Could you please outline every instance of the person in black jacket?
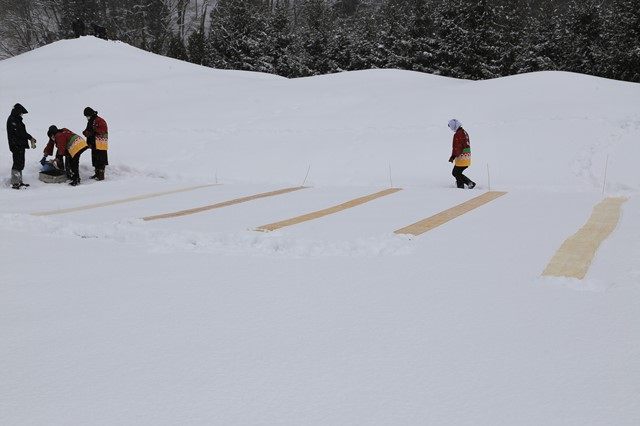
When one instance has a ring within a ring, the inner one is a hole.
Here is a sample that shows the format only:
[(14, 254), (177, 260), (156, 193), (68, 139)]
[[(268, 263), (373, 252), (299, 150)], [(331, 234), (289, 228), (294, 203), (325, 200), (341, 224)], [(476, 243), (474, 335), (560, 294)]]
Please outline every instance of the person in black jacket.
[(21, 116), (29, 112), (18, 102), (13, 108), (7, 122), (7, 131), (9, 146), (13, 156), (13, 163), (11, 173), (11, 180), (12, 188), (17, 189), (30, 186), (22, 182), (22, 173), (25, 163), (25, 149), (29, 149), (29, 140), (31, 143), (31, 147), (36, 148), (36, 140), (27, 132)]

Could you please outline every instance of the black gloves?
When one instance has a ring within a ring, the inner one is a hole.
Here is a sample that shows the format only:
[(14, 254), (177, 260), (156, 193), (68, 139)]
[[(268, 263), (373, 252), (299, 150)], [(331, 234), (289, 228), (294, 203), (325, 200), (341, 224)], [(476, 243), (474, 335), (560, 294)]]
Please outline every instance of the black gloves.
[(453, 163), (453, 162), (455, 158), (456, 157), (452, 155), (449, 159), (448, 161), (451, 163)]

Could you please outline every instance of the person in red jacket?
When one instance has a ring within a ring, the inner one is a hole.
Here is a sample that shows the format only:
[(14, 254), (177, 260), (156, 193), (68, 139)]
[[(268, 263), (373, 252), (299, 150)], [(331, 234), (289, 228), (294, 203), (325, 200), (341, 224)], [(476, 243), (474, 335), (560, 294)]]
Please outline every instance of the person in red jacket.
[(84, 139), (66, 128), (59, 129), (54, 125), (49, 127), (47, 134), (49, 140), (44, 150), (44, 156), (42, 161), (46, 161), (46, 157), (53, 154), (53, 148), (56, 147), (56, 159), (55, 164), (58, 168), (62, 168), (62, 158), (66, 156), (67, 170), (68, 175), (71, 180), (70, 185), (75, 186), (80, 183), (79, 166), (79, 162), (81, 154), (88, 149), (88, 145)]
[(108, 163), (108, 157), (107, 153), (108, 147), (108, 130), (106, 121), (101, 117), (98, 116), (98, 112), (89, 107), (84, 108), (84, 115), (88, 121), (86, 129), (82, 133), (87, 139), (87, 143), (91, 149), (92, 165), (94, 166), (95, 172), (91, 178), (100, 181), (104, 180), (105, 172), (105, 168)]
[(452, 154), (448, 161), (455, 164), (451, 174), (455, 177), (457, 187), (464, 189), (465, 185), (470, 189), (474, 188), (476, 184), (463, 174), (464, 170), (471, 165), (471, 153), (469, 136), (462, 126), (462, 123), (456, 119), (451, 119), (448, 124), (448, 127), (454, 132)]

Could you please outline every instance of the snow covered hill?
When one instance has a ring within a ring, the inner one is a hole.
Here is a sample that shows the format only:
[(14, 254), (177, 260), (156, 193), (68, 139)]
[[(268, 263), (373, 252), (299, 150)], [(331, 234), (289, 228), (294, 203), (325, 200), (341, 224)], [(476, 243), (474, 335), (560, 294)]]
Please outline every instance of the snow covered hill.
[[(0, 187), (0, 405), (0, 424), (277, 424), (634, 425), (640, 423), (640, 320), (636, 311), (640, 298), (640, 180), (635, 162), (640, 155), (640, 85), (568, 73), (545, 72), (474, 82), (395, 70), (374, 70), (292, 80), (270, 75), (215, 70), (157, 56), (120, 43), (86, 37), (56, 43), (0, 62), (0, 108), (7, 114), (17, 101), (27, 107), (26, 127), (38, 140), (38, 149), (27, 152), (26, 191)], [(105, 182), (90, 181), (90, 155), (81, 156), (81, 186), (41, 184), (36, 178), (49, 124), (83, 131), (83, 107), (93, 106), (109, 122), (110, 161)], [(582, 226), (603, 196), (627, 197), (617, 229), (600, 247), (585, 280), (539, 277), (562, 242)], [(472, 139), (473, 163), (467, 174), (479, 183), (477, 190), (455, 190), (448, 161), (452, 135), (446, 125), (452, 116), (462, 120)], [(397, 236), (392, 231), (465, 202), (490, 188), (508, 194), (418, 237)], [(256, 232), (257, 227), (334, 206), (393, 186), (403, 190), (344, 211), (268, 233)], [(163, 220), (141, 219), (211, 205), (221, 207)], [(304, 183), (307, 188), (261, 198), (251, 197)], [(11, 161), (6, 148), (0, 166), (8, 179)]]
[(607, 154), (611, 156), (610, 190), (638, 190), (640, 183), (633, 169), (633, 159), (640, 155), (638, 144), (640, 86), (570, 73), (539, 73), (479, 82), (471, 82), (395, 70), (375, 70), (293, 80), (257, 73), (217, 71), (154, 55), (123, 44), (86, 37), (76, 40), (62, 41), (0, 63), (0, 98), (5, 110), (18, 101), (29, 107), (28, 126), (44, 142), (47, 127), (53, 122), (80, 132), (86, 124), (81, 110), (89, 104), (109, 119), (114, 173), (201, 179), (217, 176), (227, 182), (301, 182), (309, 165), (312, 185), (378, 185), (387, 183), (390, 163), (395, 185), (446, 186), (452, 181), (448, 175), (451, 134), (445, 123), (454, 116), (461, 120), (471, 135), (474, 152), (474, 173), (480, 182), (486, 181), (486, 164), (490, 166), (495, 184), (501, 187), (566, 187), (592, 190), (601, 186)]

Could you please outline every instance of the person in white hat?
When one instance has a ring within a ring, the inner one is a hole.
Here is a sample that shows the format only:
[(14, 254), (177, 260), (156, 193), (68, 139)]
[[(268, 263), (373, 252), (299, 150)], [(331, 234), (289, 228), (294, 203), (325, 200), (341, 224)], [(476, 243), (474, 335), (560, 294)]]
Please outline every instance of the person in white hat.
[(464, 189), (465, 185), (470, 189), (474, 188), (476, 184), (462, 173), (471, 165), (471, 153), (469, 136), (462, 126), (462, 123), (456, 119), (451, 119), (448, 124), (448, 127), (454, 132), (452, 153), (448, 161), (455, 164), (452, 173), (456, 180), (456, 184), (458, 188)]

